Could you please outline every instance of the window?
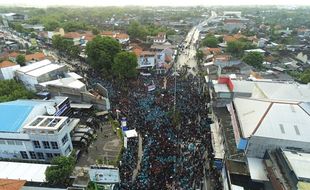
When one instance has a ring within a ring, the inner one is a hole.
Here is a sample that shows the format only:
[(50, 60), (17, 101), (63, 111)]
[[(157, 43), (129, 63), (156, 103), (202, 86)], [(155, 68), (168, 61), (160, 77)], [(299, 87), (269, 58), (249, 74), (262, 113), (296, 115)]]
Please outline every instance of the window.
[(54, 157), (60, 156), (60, 154), (58, 153), (54, 153)]
[(67, 134), (62, 138), (62, 142), (64, 146), (65, 144), (68, 140), (68, 135)]
[(53, 158), (53, 154), (51, 153), (46, 153), (46, 157), (49, 159), (52, 159)]
[(58, 149), (58, 143), (53, 141), (51, 143), (52, 149)]
[(15, 145), (15, 141), (13, 140), (7, 140), (8, 145)]
[(43, 147), (46, 149), (50, 149), (50, 145), (48, 141), (42, 141), (43, 143)]
[(23, 145), (23, 142), (21, 141), (15, 141), (15, 144), (18, 145)]
[(65, 153), (66, 155), (70, 153), (71, 151), (71, 146), (69, 145), (65, 151)]
[(33, 144), (35, 148), (41, 148), (39, 141), (33, 141)]
[(36, 159), (36, 155), (35, 152), (31, 151), (29, 151), (29, 152), (31, 159)]
[(20, 151), (21, 157), (24, 159), (28, 159), (28, 156), (26, 151)]
[(0, 140), (0, 144), (6, 144), (5, 140)]
[(37, 155), (38, 159), (44, 159), (44, 154), (41, 152), (37, 152)]

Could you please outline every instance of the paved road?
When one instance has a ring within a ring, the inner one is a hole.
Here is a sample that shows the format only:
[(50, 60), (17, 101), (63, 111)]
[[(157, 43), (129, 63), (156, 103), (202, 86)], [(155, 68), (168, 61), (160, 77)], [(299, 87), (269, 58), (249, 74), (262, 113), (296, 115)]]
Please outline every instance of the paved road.
[(211, 14), (211, 15), (208, 19), (193, 27), (189, 32), (186, 38), (185, 37), (185, 42), (184, 46), (185, 46), (184, 50), (180, 52), (177, 63), (177, 69), (181, 69), (184, 66), (188, 66), (189, 68), (189, 72), (190, 72), (194, 75), (196, 75), (198, 70), (197, 63), (196, 58), (195, 60), (196, 50), (196, 44), (199, 38), (200, 31), (203, 29), (203, 26), (207, 25), (209, 21), (216, 17), (217, 15), (213, 10)]

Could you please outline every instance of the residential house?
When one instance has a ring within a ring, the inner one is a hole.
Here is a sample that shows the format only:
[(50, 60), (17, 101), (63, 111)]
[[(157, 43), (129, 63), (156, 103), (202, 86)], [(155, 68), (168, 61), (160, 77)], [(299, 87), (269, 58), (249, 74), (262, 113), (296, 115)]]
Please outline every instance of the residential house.
[(155, 57), (156, 53), (154, 52), (147, 51), (143, 51), (142, 48), (138, 47), (137, 47), (132, 51), (136, 54), (138, 61), (138, 68), (154, 67), (155, 65)]
[(120, 42), (118, 43), (124, 44), (128, 43), (130, 38), (128, 34), (124, 33), (109, 31), (105, 31), (101, 33), (101, 36), (114, 38), (115, 39), (118, 41)]
[(4, 61), (0, 63), (0, 80), (6, 80), (13, 79), (15, 75), (15, 71), (20, 68), (20, 65), (14, 63), (9, 61)]
[(308, 57), (305, 53), (304, 55), (303, 52), (301, 52), (297, 54), (296, 59), (302, 62), (303, 63), (307, 63), (308, 61)]
[(153, 39), (154, 41), (153, 42), (155, 43), (162, 44), (166, 42), (166, 33), (164, 32), (159, 32), (157, 36), (153, 38), (155, 39)]
[(29, 54), (25, 55), (26, 63), (35, 62), (41, 61), (45, 59), (46, 59), (46, 57), (44, 53), (42, 52), (37, 52), (33, 54)]

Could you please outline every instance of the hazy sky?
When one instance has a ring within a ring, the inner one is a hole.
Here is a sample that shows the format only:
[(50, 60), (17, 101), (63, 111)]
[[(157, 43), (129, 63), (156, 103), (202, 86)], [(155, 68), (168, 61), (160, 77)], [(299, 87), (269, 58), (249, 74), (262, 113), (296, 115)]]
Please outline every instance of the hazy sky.
[(162, 5), (167, 6), (165, 5), (172, 6), (185, 6), (204, 5), (208, 6), (209, 5), (310, 5), (310, 0), (0, 0), (0, 5), (9, 5), (24, 6), (28, 6), (43, 7), (53, 5), (66, 5), (89, 6), (123, 6), (130, 5), (153, 6), (158, 6)]

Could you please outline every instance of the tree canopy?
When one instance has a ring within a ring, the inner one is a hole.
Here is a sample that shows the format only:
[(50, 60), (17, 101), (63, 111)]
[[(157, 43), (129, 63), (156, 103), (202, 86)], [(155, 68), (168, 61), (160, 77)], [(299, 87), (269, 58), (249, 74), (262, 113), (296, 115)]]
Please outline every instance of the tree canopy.
[(247, 41), (243, 39), (241, 39), (236, 41), (230, 42), (228, 42), (227, 45), (227, 52), (231, 53), (237, 56), (238, 56), (242, 55), (244, 50), (252, 49), (256, 48), (256, 46), (250, 42)]
[(16, 61), (19, 65), (24, 66), (26, 61), (25, 56), (26, 55), (21, 54), (17, 55), (16, 60)]
[(262, 54), (257, 52), (251, 52), (247, 53), (247, 54), (243, 56), (242, 61), (256, 68), (261, 68), (262, 66), (262, 64), (264, 60), (264, 58)]
[(310, 69), (306, 70), (302, 73), (300, 75), (300, 80), (304, 83), (310, 83)]
[(137, 58), (135, 54), (130, 52), (121, 52), (117, 54), (114, 59), (114, 63), (112, 65), (112, 74), (120, 79), (125, 79), (132, 78), (136, 77), (137, 73), (137, 69), (136, 69), (138, 65), (137, 60)]
[(4, 102), (17, 100), (18, 99), (29, 99), (34, 97), (34, 94), (26, 89), (23, 85), (19, 83), (14, 80), (0, 80), (0, 102)]
[(216, 48), (219, 43), (219, 41), (215, 36), (211, 35), (210, 35), (208, 36), (207, 36), (203, 39), (201, 43), (203, 45), (201, 46), (206, 46), (212, 48)]
[(74, 46), (74, 42), (72, 40), (63, 38), (59, 35), (54, 35), (52, 39), (52, 46), (56, 49), (72, 58), (77, 58), (80, 52), (80, 50), (78, 46)]
[(104, 70), (109, 72), (113, 63), (115, 55), (121, 51), (121, 47), (119, 43), (119, 42), (112, 38), (108, 37), (106, 37), (96, 36), (93, 40), (87, 43), (86, 48), (86, 53), (88, 57), (88, 61), (95, 69), (100, 70), (104, 69)]
[(64, 156), (58, 156), (53, 159), (51, 163), (52, 166), (49, 166), (46, 170), (45, 172), (46, 178), (47, 181), (52, 184), (67, 184), (69, 176), (70, 176), (74, 168), (75, 164), (75, 158), (71, 156), (68, 157)]

